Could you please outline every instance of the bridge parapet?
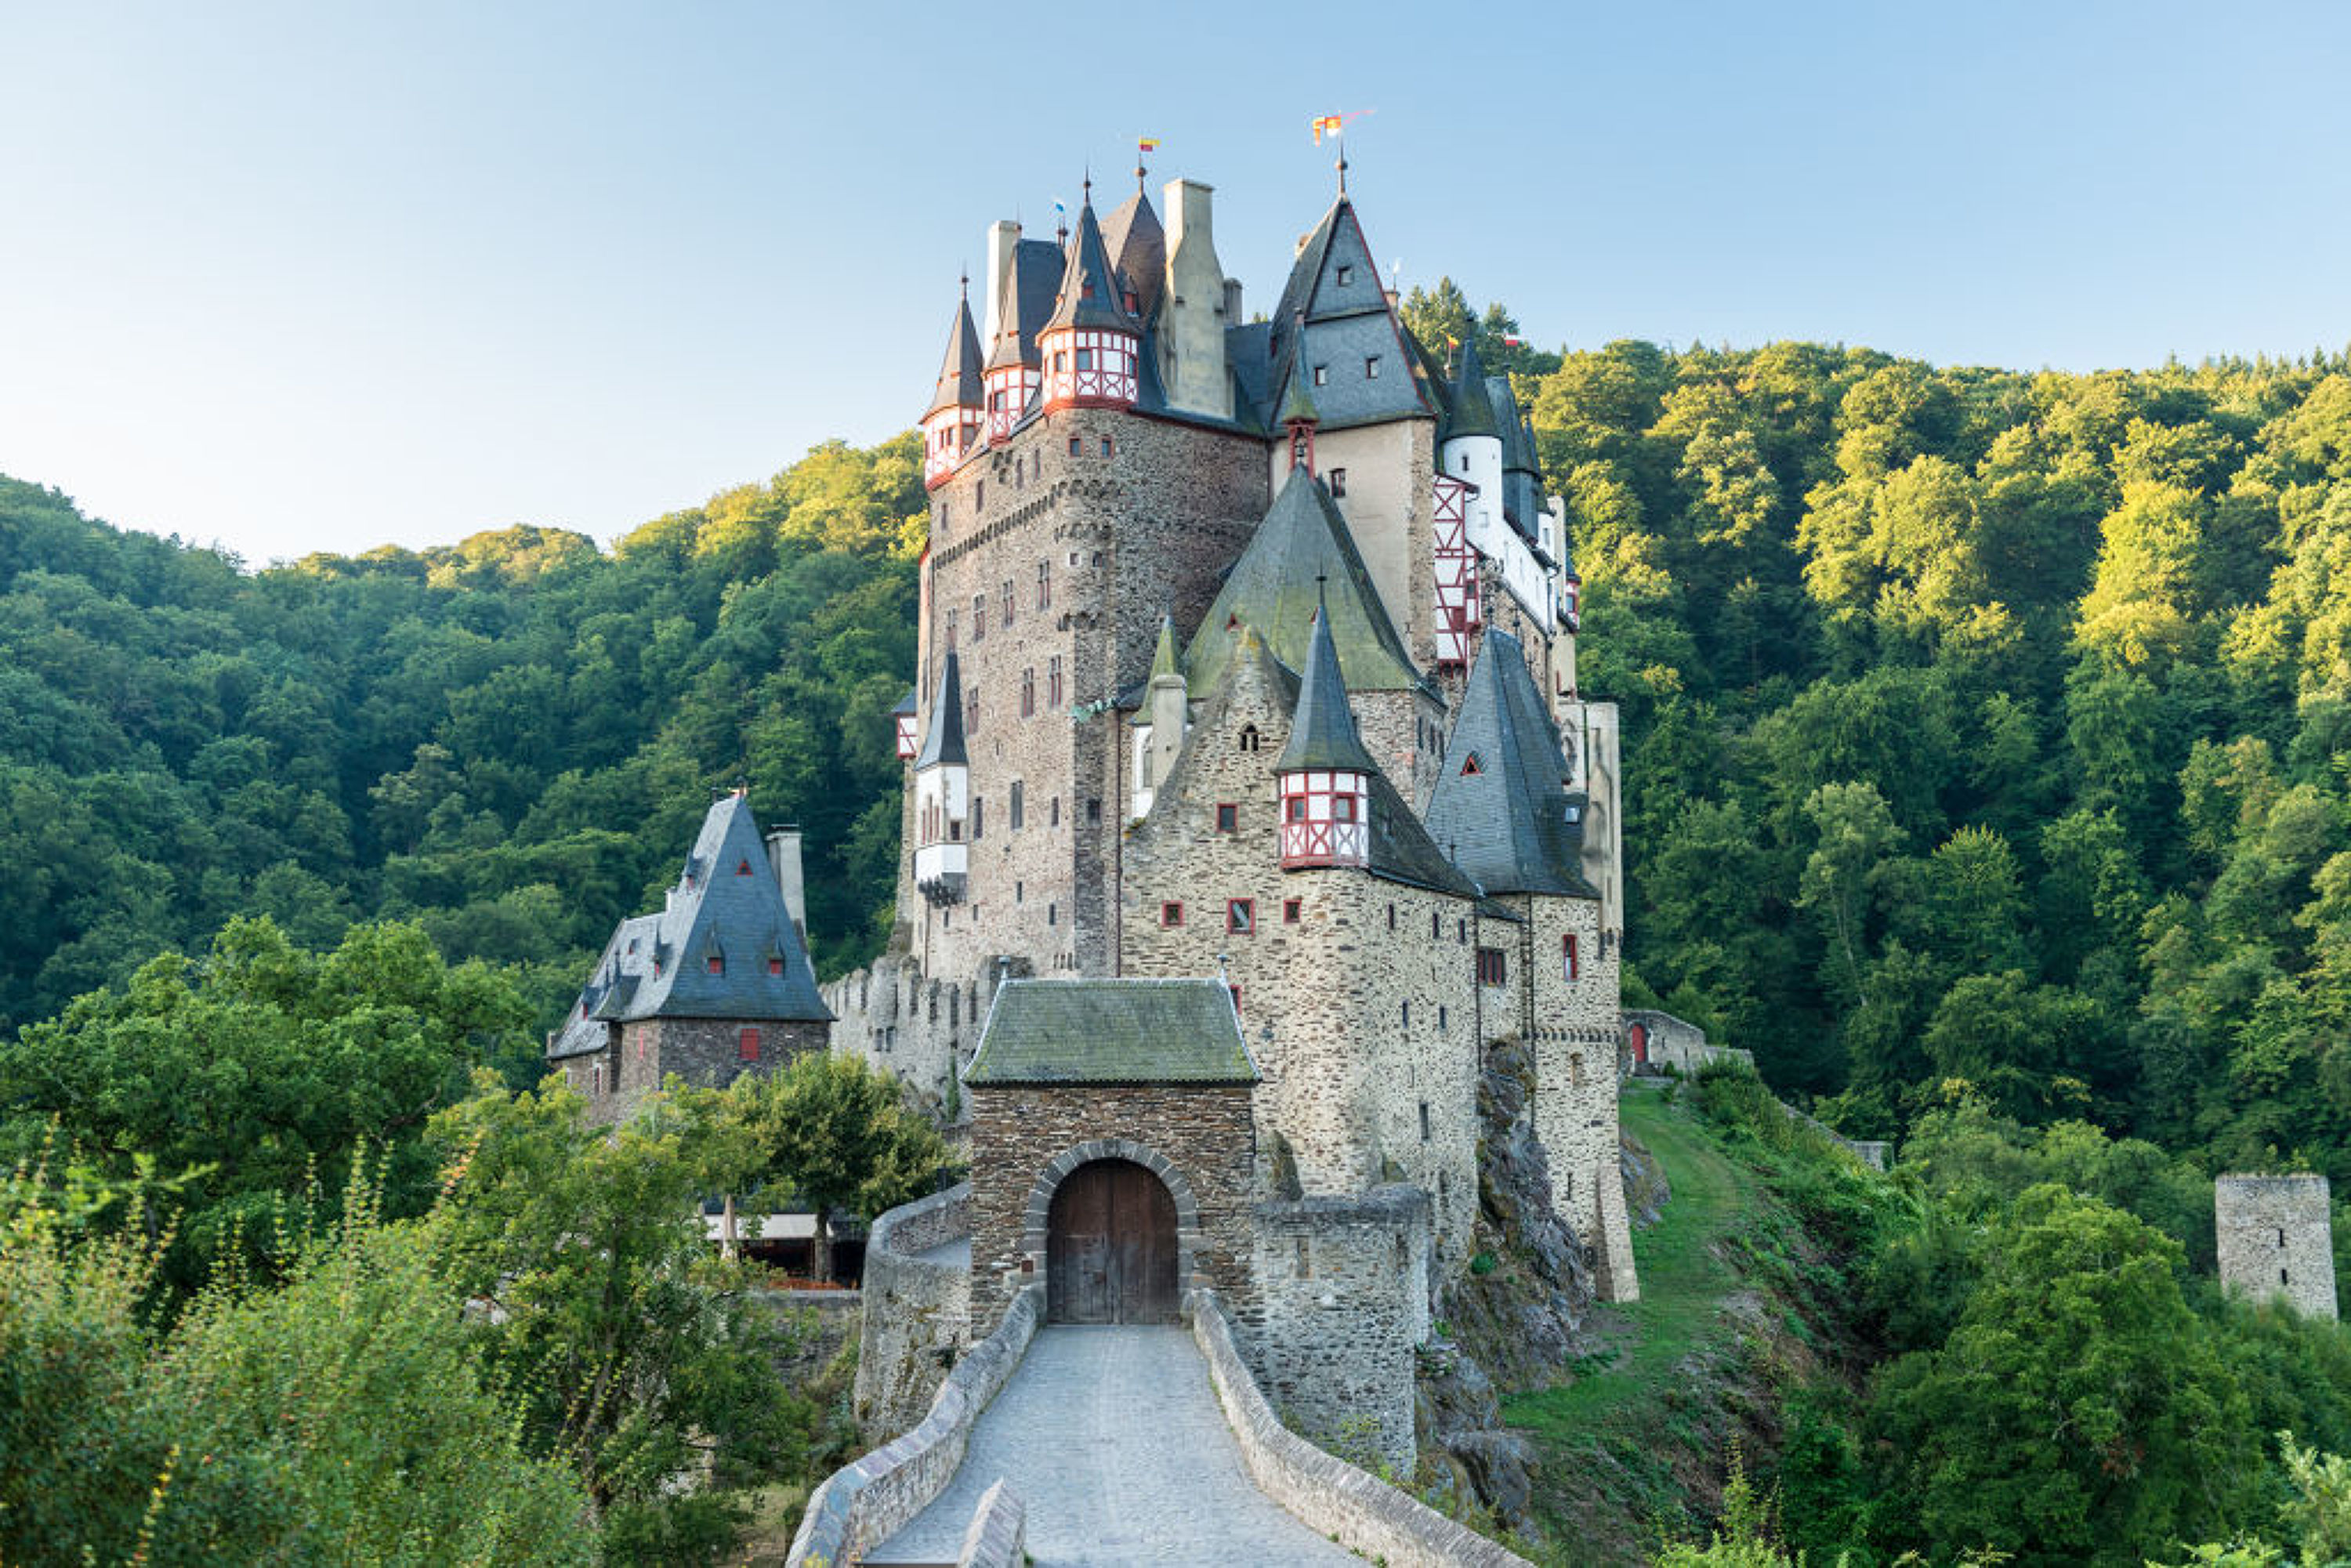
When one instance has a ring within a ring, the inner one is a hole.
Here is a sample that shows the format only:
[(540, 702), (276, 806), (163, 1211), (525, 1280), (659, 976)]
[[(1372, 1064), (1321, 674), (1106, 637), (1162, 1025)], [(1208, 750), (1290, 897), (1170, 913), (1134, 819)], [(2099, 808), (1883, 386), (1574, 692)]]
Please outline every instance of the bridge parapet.
[(852, 1408), (863, 1440), (877, 1445), (915, 1426), (926, 1412), (946, 1372), (970, 1340), (970, 1275), (968, 1262), (935, 1255), (972, 1234), (972, 1185), (968, 1182), (883, 1213), (871, 1228), (865, 1257), (858, 1365)]

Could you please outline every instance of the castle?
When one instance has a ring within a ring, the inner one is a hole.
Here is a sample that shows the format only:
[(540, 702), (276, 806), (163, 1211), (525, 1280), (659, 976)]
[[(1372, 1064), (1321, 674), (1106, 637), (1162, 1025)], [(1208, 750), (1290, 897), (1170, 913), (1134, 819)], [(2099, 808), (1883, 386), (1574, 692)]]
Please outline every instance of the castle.
[(1556, 1207), (1588, 1248), (1604, 1297), (1637, 1296), (1618, 1176), (1620, 854), (1615, 710), (1576, 686), (1577, 585), (1562, 503), (1541, 493), (1531, 426), (1507, 380), (1409, 332), (1344, 189), (1303, 240), (1273, 308), (1251, 321), (1215, 249), (1210, 187), (1181, 179), (1164, 189), (1167, 222), (1138, 190), (1102, 220), (1089, 201), (1054, 241), (994, 224), (977, 321), (966, 287), (922, 428), (931, 518), (921, 570), (919, 670), (896, 722), (906, 771), (895, 938), (876, 965), (826, 988), (834, 1043), (889, 1069), (969, 1140), (971, 1254), (966, 1313), (978, 1333), (1031, 1281), (1069, 1321), (1172, 1318), (1180, 1291), (1204, 1284), (1233, 1304), (1259, 1377), (1303, 1418), (1377, 1408), (1386, 1452), (1410, 1456), (1411, 1347), (1427, 1336), (1432, 1299), (1468, 1267), (1479, 1198), (1479, 1079), (1487, 1046), (1515, 1039), (1535, 1061), (1534, 1126), (1549, 1153)]

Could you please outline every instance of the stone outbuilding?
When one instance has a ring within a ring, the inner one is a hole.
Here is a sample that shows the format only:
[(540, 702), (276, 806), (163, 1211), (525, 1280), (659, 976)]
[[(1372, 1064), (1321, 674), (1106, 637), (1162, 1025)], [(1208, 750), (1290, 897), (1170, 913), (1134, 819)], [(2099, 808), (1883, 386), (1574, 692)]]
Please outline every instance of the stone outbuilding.
[(2219, 1275), (2224, 1289), (2258, 1299), (2281, 1299), (2304, 1316), (2335, 1321), (2338, 1310), (2332, 1241), (2330, 1184), (2325, 1175), (2304, 1173), (2276, 1175), (2222, 1174), (2215, 1181), (2215, 1210)]

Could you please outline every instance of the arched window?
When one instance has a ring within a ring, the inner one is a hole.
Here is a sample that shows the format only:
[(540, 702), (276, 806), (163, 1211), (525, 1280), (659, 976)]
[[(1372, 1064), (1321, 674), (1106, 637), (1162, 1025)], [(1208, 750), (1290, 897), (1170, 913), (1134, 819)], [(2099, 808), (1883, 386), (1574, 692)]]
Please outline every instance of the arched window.
[(1239, 733), (1238, 741), (1239, 749), (1245, 752), (1256, 752), (1259, 750), (1261, 738), (1259, 729), (1254, 724), (1249, 724), (1244, 726)]

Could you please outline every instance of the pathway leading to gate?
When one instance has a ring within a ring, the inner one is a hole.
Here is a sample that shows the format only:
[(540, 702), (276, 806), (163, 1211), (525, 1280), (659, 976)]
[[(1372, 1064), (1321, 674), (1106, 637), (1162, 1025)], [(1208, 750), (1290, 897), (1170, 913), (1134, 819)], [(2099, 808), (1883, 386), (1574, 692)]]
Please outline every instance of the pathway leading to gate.
[(978, 1419), (956, 1477), (930, 1508), (863, 1560), (873, 1564), (953, 1564), (981, 1494), (1000, 1477), (1026, 1505), (1027, 1551), (1039, 1568), (1124, 1568), (1128, 1565), (1360, 1564), (1361, 1559), (1310, 1530), (1256, 1488), (1217, 1399), (1206, 1363), (1187, 1330), (1177, 1327), (1050, 1326), (1038, 1331), (1018, 1371)]

